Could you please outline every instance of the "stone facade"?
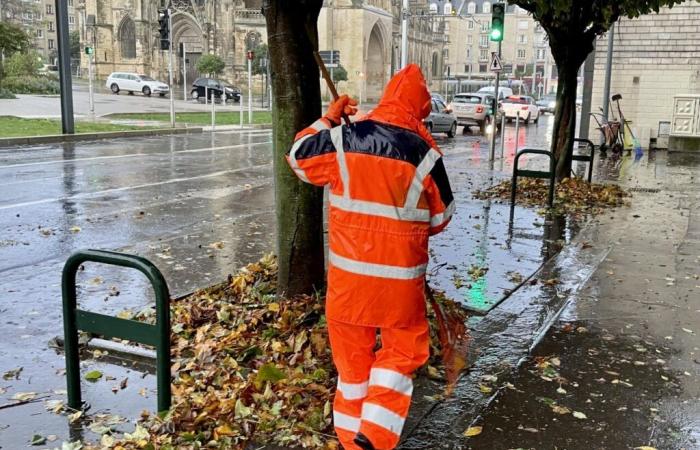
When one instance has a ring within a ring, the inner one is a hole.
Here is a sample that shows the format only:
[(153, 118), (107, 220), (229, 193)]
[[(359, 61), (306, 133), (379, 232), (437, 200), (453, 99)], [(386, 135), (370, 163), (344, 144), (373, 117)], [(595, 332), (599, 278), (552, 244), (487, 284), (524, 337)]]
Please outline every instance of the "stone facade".
[[(662, 8), (658, 14), (645, 15), (635, 19), (623, 19), (617, 24), (614, 34), (614, 45), (611, 81), (611, 96), (618, 93), (622, 95), (621, 105), (626, 118), (632, 121), (632, 126), (644, 147), (648, 146), (650, 137), (656, 137), (660, 122), (672, 121), (674, 95), (700, 93), (700, 11), (700, 3), (689, 1), (671, 8)], [(592, 94), (592, 112), (602, 106), (607, 48), (607, 35), (598, 40), (595, 58), (595, 69)], [(597, 141), (600, 137), (595, 122), (591, 121), (590, 136)]]

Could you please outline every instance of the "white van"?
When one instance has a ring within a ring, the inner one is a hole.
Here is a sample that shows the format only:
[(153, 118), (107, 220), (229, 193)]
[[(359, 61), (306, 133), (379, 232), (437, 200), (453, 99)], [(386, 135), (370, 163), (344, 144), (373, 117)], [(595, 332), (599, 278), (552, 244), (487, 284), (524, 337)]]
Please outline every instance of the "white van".
[[(499, 86), (498, 93), (498, 100), (500, 101), (507, 97), (513, 96), (513, 92), (511, 88), (502, 86)], [(487, 93), (493, 95), (495, 90), (495, 86), (487, 86), (479, 89), (477, 93)]]

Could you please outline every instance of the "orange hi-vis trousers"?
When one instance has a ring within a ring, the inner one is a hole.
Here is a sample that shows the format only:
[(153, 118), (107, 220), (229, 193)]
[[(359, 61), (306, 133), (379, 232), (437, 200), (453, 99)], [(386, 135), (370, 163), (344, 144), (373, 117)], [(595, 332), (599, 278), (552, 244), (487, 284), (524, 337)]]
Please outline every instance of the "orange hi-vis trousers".
[(339, 439), (346, 450), (362, 450), (353, 441), (358, 431), (367, 437), (377, 450), (394, 449), (398, 443), (410, 406), (413, 387), (412, 376), (414, 371), (426, 362), (429, 356), (429, 333), (427, 319), (417, 325), (401, 328), (380, 328), (381, 348), (375, 352), (377, 341), (377, 327), (355, 325), (329, 320), (328, 327), (333, 359), (339, 375), (334, 404), (334, 426)]

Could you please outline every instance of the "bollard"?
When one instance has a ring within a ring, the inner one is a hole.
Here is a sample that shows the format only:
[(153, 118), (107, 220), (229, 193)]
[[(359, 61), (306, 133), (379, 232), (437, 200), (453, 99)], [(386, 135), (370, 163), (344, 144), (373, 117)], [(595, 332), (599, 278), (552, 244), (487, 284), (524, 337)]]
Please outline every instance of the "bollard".
[(212, 105), (211, 114), (211, 121), (212, 131), (215, 131), (215, 100), (214, 96), (213, 96), (211, 104)]
[(244, 112), (243, 105), (243, 95), (242, 92), (239, 98), (239, 115), (240, 127), (243, 127), (244, 121), (243, 116)]
[(205, 86), (205, 105), (207, 104), (208, 100), (208, 86)]
[(501, 158), (502, 158), (504, 154), (505, 138), (506, 119), (505, 114), (503, 114), (501, 124), (501, 135), (500, 152)]
[(515, 136), (515, 150), (516, 154), (518, 152), (519, 140), (519, 132), (520, 116), (520, 112), (516, 113)]

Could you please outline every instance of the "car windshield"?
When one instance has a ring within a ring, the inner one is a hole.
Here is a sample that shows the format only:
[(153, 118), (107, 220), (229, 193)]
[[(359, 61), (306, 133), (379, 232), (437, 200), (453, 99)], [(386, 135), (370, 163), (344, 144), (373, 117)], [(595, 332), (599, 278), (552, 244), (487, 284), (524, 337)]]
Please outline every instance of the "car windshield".
[(482, 103), (482, 98), (479, 96), (455, 96), (454, 100), (452, 101), (455, 103), (478, 104)]
[(502, 101), (504, 102), (502, 103), (508, 103), (523, 104), (527, 104), (527, 100), (523, 97), (508, 97)]
[(144, 81), (155, 81), (154, 79), (148, 76), (144, 75), (139, 75), (140, 79)]

